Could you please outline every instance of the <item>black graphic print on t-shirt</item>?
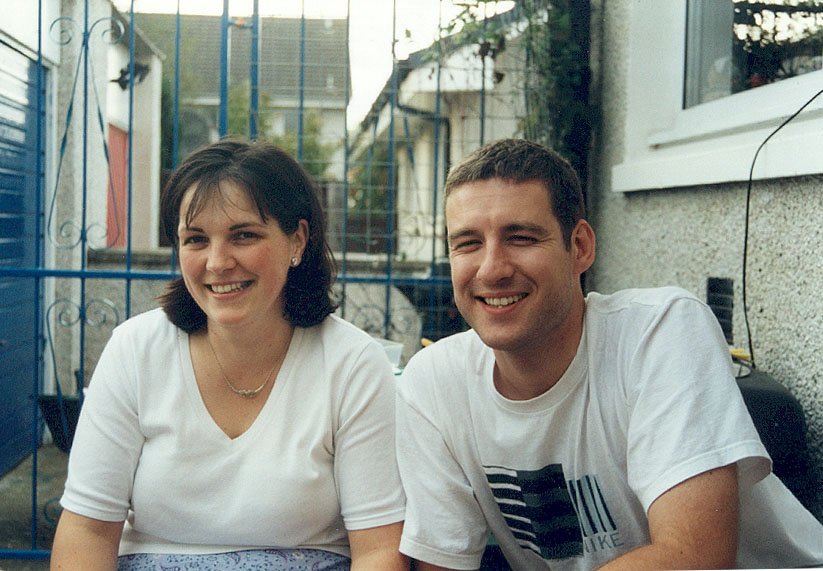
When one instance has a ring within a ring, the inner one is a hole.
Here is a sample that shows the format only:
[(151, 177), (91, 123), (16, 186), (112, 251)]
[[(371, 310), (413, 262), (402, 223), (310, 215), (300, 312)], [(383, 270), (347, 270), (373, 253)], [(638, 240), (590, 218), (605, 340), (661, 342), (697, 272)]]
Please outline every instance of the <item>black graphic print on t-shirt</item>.
[(606, 500), (595, 475), (587, 475), (577, 480), (566, 480), (562, 465), (552, 464), (536, 471), (518, 470), (497, 466), (484, 466), (485, 473), (502, 514), (521, 547), (533, 551), (545, 560), (552, 560), (583, 556), (594, 551), (619, 548), (622, 544), (616, 525), (607, 506)]

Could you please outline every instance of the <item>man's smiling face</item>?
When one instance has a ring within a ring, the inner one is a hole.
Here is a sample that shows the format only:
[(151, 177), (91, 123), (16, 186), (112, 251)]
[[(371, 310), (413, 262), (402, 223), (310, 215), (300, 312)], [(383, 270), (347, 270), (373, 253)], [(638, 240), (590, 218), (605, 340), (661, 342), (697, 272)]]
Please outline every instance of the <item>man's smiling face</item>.
[(457, 307), (468, 323), (488, 346), (498, 351), (515, 353), (544, 351), (557, 341), (579, 330), (584, 302), (579, 278), (592, 262), (581, 250), (593, 245), (593, 232), (586, 222), (581, 220), (572, 232), (571, 245), (566, 246), (561, 227), (552, 210), (548, 191), (540, 181), (514, 182), (497, 178), (464, 183), (453, 189), (445, 204), (453, 287)]

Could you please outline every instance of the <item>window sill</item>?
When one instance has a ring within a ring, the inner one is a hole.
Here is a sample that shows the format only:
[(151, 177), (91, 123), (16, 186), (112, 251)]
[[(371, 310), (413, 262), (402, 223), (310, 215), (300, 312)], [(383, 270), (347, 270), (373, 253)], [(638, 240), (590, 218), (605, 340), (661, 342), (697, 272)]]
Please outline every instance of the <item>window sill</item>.
[[(678, 110), (671, 114), (668, 128), (650, 128), (641, 147), (627, 153), (627, 159), (612, 169), (612, 190), (622, 192), (714, 184), (747, 180), (751, 164), (758, 147), (772, 131), (821, 89), (822, 70), (683, 110)], [(819, 151), (820, 138), (823, 131), (823, 96), (820, 96), (768, 143), (760, 153), (753, 175), (754, 179), (765, 179), (823, 173), (823, 155)]]

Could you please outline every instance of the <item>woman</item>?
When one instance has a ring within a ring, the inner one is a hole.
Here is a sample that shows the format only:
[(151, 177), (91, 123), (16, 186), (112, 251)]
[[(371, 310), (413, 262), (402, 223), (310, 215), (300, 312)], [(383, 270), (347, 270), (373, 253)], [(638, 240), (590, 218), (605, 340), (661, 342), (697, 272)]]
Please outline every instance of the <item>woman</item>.
[(325, 237), (322, 212), (309, 176), (290, 156), (268, 144), (225, 140), (195, 151), (172, 175), (161, 197), (161, 212), (167, 236), (178, 250), (182, 278), (171, 283), (160, 308), (134, 317), (116, 328), (99, 361), (89, 387), (70, 456), (69, 472), (52, 553), (53, 569), (168, 569), (252, 569), (407, 569), (398, 547), (404, 510), (404, 498), (394, 458), (394, 392), (391, 367), (380, 346), (364, 333), (336, 317), (330, 290), (334, 268)]

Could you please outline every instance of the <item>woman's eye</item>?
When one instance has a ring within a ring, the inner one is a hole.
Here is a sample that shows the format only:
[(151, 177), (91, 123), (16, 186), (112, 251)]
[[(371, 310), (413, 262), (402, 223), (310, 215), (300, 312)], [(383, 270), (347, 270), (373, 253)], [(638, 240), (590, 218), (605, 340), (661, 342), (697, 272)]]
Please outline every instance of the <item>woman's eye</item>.
[(195, 245), (205, 243), (206, 239), (202, 236), (188, 236), (183, 238), (182, 243), (184, 245)]
[(235, 236), (235, 240), (246, 241), (255, 239), (259, 236), (255, 233), (251, 232), (247, 232), (238, 232)]

